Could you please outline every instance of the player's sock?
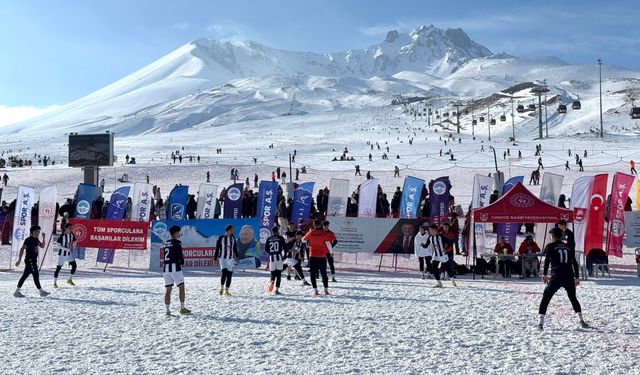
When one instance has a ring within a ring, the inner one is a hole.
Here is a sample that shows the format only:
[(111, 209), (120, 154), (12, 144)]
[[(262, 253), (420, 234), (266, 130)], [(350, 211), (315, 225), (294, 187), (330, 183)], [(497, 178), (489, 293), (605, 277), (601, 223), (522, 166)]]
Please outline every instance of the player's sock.
[(543, 325), (544, 324), (545, 316), (544, 314), (540, 314), (539, 317), (539, 325)]
[(577, 319), (578, 317), (579, 322), (583, 322), (584, 321), (582, 315), (582, 313), (581, 312), (577, 312), (576, 315)]
[(179, 304), (181, 305), (181, 309), (184, 309), (185, 308), (185, 304), (186, 303), (182, 302)]
[(169, 313), (170, 313), (170, 304), (165, 304), (166, 308), (166, 312)]

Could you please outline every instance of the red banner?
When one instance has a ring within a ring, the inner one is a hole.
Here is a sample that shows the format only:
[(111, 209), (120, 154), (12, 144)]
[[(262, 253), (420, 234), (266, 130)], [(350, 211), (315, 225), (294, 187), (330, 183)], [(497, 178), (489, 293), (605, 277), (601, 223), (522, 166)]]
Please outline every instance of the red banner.
[(69, 219), (69, 223), (73, 224), (73, 231), (77, 239), (77, 246), (82, 247), (116, 249), (141, 250), (147, 250), (148, 222), (104, 220), (76, 219)]
[(612, 187), (608, 216), (608, 226), (606, 247), (607, 255), (611, 255), (621, 257), (623, 256), (622, 248), (625, 230), (625, 223), (624, 208), (635, 177), (623, 173), (617, 172), (614, 177)]
[(608, 174), (600, 174), (595, 176), (588, 207), (588, 213), (587, 226), (585, 232), (585, 244), (584, 249), (587, 254), (592, 249), (603, 249), (603, 235), (606, 204)]

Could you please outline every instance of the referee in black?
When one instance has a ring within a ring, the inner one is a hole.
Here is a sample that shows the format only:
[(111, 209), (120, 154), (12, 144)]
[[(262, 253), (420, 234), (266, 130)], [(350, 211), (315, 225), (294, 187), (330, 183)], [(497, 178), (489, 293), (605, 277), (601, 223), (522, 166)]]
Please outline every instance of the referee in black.
[[(578, 264), (575, 257), (575, 251), (569, 246), (562, 241), (563, 234), (563, 230), (559, 228), (554, 228), (549, 232), (552, 236), (554, 242), (548, 244), (545, 248), (545, 259), (544, 266), (543, 281), (546, 285), (539, 308), (539, 320), (538, 329), (543, 331), (544, 320), (549, 302), (557, 291), (561, 288), (565, 289), (582, 328), (589, 328), (588, 324), (583, 319), (580, 304), (576, 296), (576, 286), (580, 284)], [(546, 276), (551, 263), (551, 277)]]

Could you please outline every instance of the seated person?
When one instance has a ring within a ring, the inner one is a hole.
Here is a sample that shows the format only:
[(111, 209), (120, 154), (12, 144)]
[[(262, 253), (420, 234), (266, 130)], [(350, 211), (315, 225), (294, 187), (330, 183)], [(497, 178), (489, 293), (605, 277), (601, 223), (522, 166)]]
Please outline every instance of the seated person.
[(603, 249), (598, 249), (594, 248), (589, 251), (586, 260), (586, 265), (589, 275), (592, 276), (593, 274), (593, 264), (608, 264), (608, 257)]
[(511, 269), (515, 264), (515, 260), (513, 256), (514, 252), (513, 248), (510, 244), (506, 242), (505, 237), (500, 237), (495, 247), (495, 253), (506, 255), (500, 258), (498, 263), (502, 268), (502, 273), (503, 277), (511, 277)]
[(524, 255), (538, 253), (541, 251), (537, 243), (533, 240), (533, 236), (527, 235), (524, 241), (520, 244), (519, 251), (520, 254), (523, 255), (522, 260), (525, 273), (522, 277), (530, 277), (532, 274), (534, 277), (538, 277), (539, 262), (537, 257), (528, 257)]

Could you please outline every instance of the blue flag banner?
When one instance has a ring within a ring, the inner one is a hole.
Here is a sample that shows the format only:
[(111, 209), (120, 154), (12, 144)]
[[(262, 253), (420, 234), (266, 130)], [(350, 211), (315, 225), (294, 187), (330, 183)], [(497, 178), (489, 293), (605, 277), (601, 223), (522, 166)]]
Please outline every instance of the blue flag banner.
[[(78, 186), (76, 193), (76, 199), (74, 217), (78, 218), (91, 219), (91, 211), (94, 199), (98, 196), (96, 185), (81, 183)], [(86, 251), (85, 247), (76, 247), (74, 256), (81, 260), (85, 259)]]
[[(121, 220), (125, 217), (128, 195), (129, 197), (130, 187), (125, 185), (124, 187), (118, 188), (111, 196), (105, 219), (110, 220)], [(96, 262), (113, 264), (115, 249), (109, 249), (99, 248)]]
[(291, 221), (298, 225), (309, 217), (312, 200), (313, 189), (314, 187), (314, 182), (307, 182), (302, 184), (294, 191), (294, 198), (293, 207), (291, 215)]
[(271, 181), (260, 181), (259, 187), (257, 213), (260, 221), (260, 243), (265, 243), (267, 238), (271, 235), (271, 230), (275, 223), (277, 204), (278, 183)]
[[(499, 223), (497, 229), (497, 238), (505, 237), (505, 241), (511, 245), (515, 249), (518, 227), (522, 224), (518, 223)], [(510, 189), (518, 183), (523, 183), (525, 177), (521, 176), (516, 176), (508, 180), (503, 186), (502, 195), (506, 194)]]
[(91, 216), (91, 211), (93, 202), (96, 195), (96, 191), (97, 187), (95, 185), (82, 183), (78, 185), (76, 196), (76, 201), (74, 218), (80, 218), (89, 219)]
[(224, 207), (223, 218), (228, 219), (234, 219), (241, 218), (242, 214), (243, 183), (238, 183), (240, 184), (235, 184), (228, 187), (224, 199)]
[(170, 193), (169, 198), (168, 210), (167, 214), (167, 218), (173, 220), (184, 220), (186, 216), (186, 207), (188, 196), (188, 186), (180, 185), (174, 187)]
[(408, 219), (412, 218), (416, 218), (418, 209), (420, 205), (421, 192), (425, 182), (424, 180), (411, 176), (407, 176), (404, 182), (402, 195), (400, 205), (400, 218), (404, 218)]
[(447, 221), (449, 216), (449, 204), (451, 184), (448, 176), (444, 176), (432, 181), (429, 186), (430, 208), (430, 222), (433, 224), (440, 225)]

